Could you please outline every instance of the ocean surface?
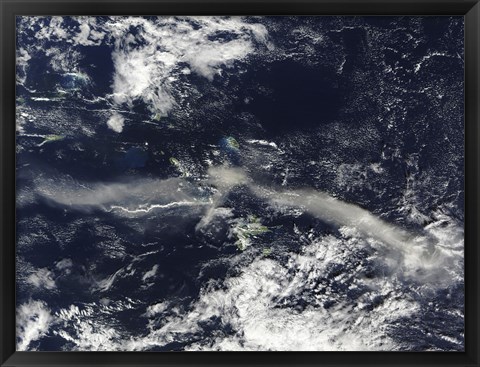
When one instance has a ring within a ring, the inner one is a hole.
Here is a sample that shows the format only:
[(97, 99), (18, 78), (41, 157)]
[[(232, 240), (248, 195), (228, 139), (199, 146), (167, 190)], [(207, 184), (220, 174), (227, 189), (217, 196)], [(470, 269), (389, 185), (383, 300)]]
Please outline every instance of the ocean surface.
[(247, 351), (464, 351), (464, 234), (464, 54), (462, 17), (45, 17), (19, 16), (17, 20), (17, 264), (17, 351), (187, 351), (202, 350)]

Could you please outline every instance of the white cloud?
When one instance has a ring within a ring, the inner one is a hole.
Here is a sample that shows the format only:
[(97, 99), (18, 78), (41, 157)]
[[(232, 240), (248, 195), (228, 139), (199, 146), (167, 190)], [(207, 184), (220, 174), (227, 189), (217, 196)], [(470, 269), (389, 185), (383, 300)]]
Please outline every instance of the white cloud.
[(157, 272), (158, 268), (158, 265), (154, 265), (151, 270), (148, 271), (143, 275), (142, 280), (145, 281), (150, 278), (155, 276)]
[(74, 333), (70, 334), (66, 330), (62, 330), (56, 334), (75, 345), (73, 351), (114, 351), (118, 350), (118, 340), (121, 340), (121, 333), (112, 326), (95, 322), (94, 317), (85, 321), (81, 316), (77, 317), (78, 321), (74, 327), (76, 329)]
[(46, 268), (41, 268), (31, 274), (26, 278), (27, 282), (33, 285), (38, 288), (44, 288), (50, 290), (55, 289), (56, 287), (55, 281), (52, 277), (53, 275), (51, 271)]
[(57, 269), (62, 270), (68, 269), (72, 267), (73, 265), (72, 259), (66, 258), (57, 262), (55, 266), (56, 266)]
[(266, 140), (250, 139), (251, 140), (247, 140), (247, 142), (253, 144), (257, 144), (265, 146), (270, 146), (276, 149), (278, 149), (278, 147), (276, 143), (274, 142), (270, 142)]
[(92, 41), (88, 39), (90, 35), (90, 28), (88, 24), (86, 23), (81, 23), (79, 26), (80, 31), (77, 35), (74, 40), (79, 44), (86, 46), (94, 45), (95, 43)]
[(77, 17), (69, 17), (69, 19), (78, 22), (78, 30), (74, 27), (68, 26), (64, 23), (65, 18), (62, 16), (48, 16), (46, 17), (23, 17), (22, 21), (30, 24), (30, 28), (34, 24), (40, 25), (39, 29), (35, 35), (38, 40), (59, 41), (64, 41), (73, 45), (81, 45), (85, 46), (98, 45), (101, 40), (105, 37), (105, 33), (97, 23), (97, 17), (87, 17), (83, 16)]
[(119, 270), (103, 279), (100, 280), (95, 283), (94, 289), (98, 290), (102, 292), (108, 291), (113, 285), (116, 280), (117, 277), (120, 276), (125, 273), (125, 269), (124, 268), (120, 268)]
[[(193, 334), (202, 331), (211, 318), (215, 318), (220, 324), (234, 330), (233, 334), (222, 334), (220, 329), (212, 336), (208, 336), (187, 346), (187, 350), (282, 350), (349, 351), (358, 350), (393, 351), (408, 347), (395, 339), (390, 328), (403, 318), (411, 318), (421, 310), (422, 294), (429, 298), (438, 287), (449, 287), (443, 283), (422, 284), (421, 288), (409, 286), (402, 274), (395, 272), (384, 274), (383, 270), (371, 277), (362, 276), (362, 266), (354, 261), (359, 249), (369, 252), (371, 261), (382, 269), (383, 254), (373, 250), (374, 240), (362, 238), (362, 233), (352, 228), (342, 227), (339, 235), (309, 236), (309, 242), (300, 248), (299, 253), (282, 253), (282, 262), (272, 258), (256, 257), (247, 265), (243, 262), (238, 275), (228, 277), (219, 284), (205, 285), (196, 301), (185, 310), (177, 309), (166, 300), (147, 307), (143, 316), (149, 318), (147, 333), (141, 336), (123, 335), (121, 329), (99, 316), (134, 307), (144, 307), (141, 302), (137, 303), (114, 301), (81, 309), (76, 308), (62, 310), (58, 317), (64, 320), (65, 328), (57, 333), (74, 344), (73, 350), (143, 350), (181, 340), (186, 340)], [(428, 231), (435, 234), (441, 243), (449, 241), (453, 236), (461, 242), (461, 230), (454, 225), (445, 227), (442, 223), (448, 218), (442, 218), (438, 223), (432, 224)], [(330, 270), (335, 267), (341, 270), (325, 281)], [(353, 302), (349, 293), (361, 290)], [(460, 251), (461, 244), (448, 247), (453, 251)], [(462, 269), (454, 268), (460, 282)], [(231, 257), (232, 265), (243, 254)], [(305, 235), (298, 227), (295, 233), (300, 237)], [(307, 305), (299, 310), (295, 306), (302, 303)], [(324, 307), (325, 302), (331, 302), (331, 307)], [(75, 322), (75, 328), (65, 327)]]
[[(39, 41), (39, 50), (45, 41), (53, 42), (45, 51), (54, 69), (59, 72), (78, 72), (81, 56), (76, 46), (91, 46), (104, 44), (113, 45), (112, 59), (114, 66), (111, 100), (118, 107), (125, 105), (130, 108), (136, 100), (142, 100), (155, 118), (165, 116), (186, 98), (190, 85), (183, 76), (192, 72), (209, 80), (220, 74), (223, 68), (230, 68), (237, 62), (245, 62), (248, 56), (260, 50), (259, 46), (270, 48), (267, 29), (263, 25), (241, 17), (132, 17), (114, 16), (103, 22), (98, 21), (96, 17), (69, 17), (71, 21), (78, 23), (78, 27), (68, 27), (63, 17), (27, 17), (23, 19), (25, 27), (40, 26), (35, 36)], [(112, 118), (108, 126), (120, 133), (123, 125), (119, 117)], [(64, 42), (72, 44), (65, 48)]]
[(32, 350), (29, 347), (31, 342), (37, 340), (46, 334), (50, 326), (55, 320), (47, 306), (44, 302), (36, 300), (31, 300), (17, 307), (16, 325), (17, 345), (17, 351), (21, 351)]
[[(282, 253), (282, 261), (260, 256), (247, 265), (243, 264), (236, 276), (228, 277), (219, 284), (204, 286), (198, 299), (186, 309), (162, 314), (169, 308), (164, 301), (148, 307), (144, 314), (149, 320), (148, 335), (123, 338), (120, 329), (93, 320), (93, 316), (79, 312), (79, 328), (73, 334), (64, 330), (58, 334), (75, 344), (79, 350), (143, 350), (177, 341), (202, 330), (211, 318), (219, 318), (221, 324), (236, 331), (234, 335), (224, 335), (219, 331), (215, 337), (196, 342), (187, 347), (192, 350), (398, 350), (402, 348), (389, 334), (389, 329), (399, 318), (412, 316), (420, 310), (419, 298), (449, 284), (462, 281), (463, 231), (460, 225), (449, 218), (441, 216), (421, 233), (411, 233), (400, 227), (383, 221), (366, 210), (314, 190), (279, 190), (258, 185), (241, 169), (222, 166), (209, 169), (207, 182), (218, 187), (210, 201), (210, 209), (200, 221), (197, 229), (207, 230), (216, 219), (221, 221), (232, 216), (231, 209), (218, 207), (222, 197), (236, 184), (244, 184), (260, 199), (269, 203), (280, 212), (293, 207), (337, 226), (340, 232), (336, 235), (306, 236), (298, 228), (293, 232), (299, 236), (298, 240), (309, 238), (298, 253)], [(195, 200), (195, 193), (184, 180), (178, 178), (165, 180), (139, 180), (128, 183), (90, 186), (65, 184), (57, 180), (39, 191), (61, 204), (108, 206), (114, 201), (127, 202), (161, 200)], [(351, 265), (359, 249), (371, 254), (371, 266), (377, 266), (388, 273), (371, 277), (362, 276), (363, 265)], [(97, 282), (97, 290), (108, 290), (124, 272), (124, 268)], [(143, 282), (154, 276), (158, 270), (157, 264), (143, 275)], [(328, 277), (328, 282), (323, 281), (332, 267), (341, 269), (334, 277)], [(353, 303), (348, 293), (361, 290)], [(241, 255), (230, 258), (233, 265)], [(294, 308), (298, 303), (307, 305), (300, 309)], [(112, 302), (102, 307), (113, 307), (117, 302)], [(274, 255), (277, 246), (274, 242), (271, 247)], [(324, 307), (326, 302), (332, 302), (332, 306)], [(380, 297), (381, 302), (372, 302)]]
[(67, 73), (78, 73), (78, 62), (82, 57), (81, 53), (77, 50), (73, 49), (64, 50), (61, 46), (53, 46), (45, 51), (46, 56), (50, 57), (50, 64), (55, 71), (62, 74)]
[[(451, 236), (447, 242), (444, 238), (439, 238), (428, 226), (425, 231), (413, 232), (394, 224), (385, 221), (359, 206), (339, 200), (324, 192), (306, 189), (294, 190), (281, 190), (274, 188), (268, 188), (257, 184), (240, 168), (233, 168), (225, 166), (209, 167), (208, 174), (208, 182), (216, 186), (223, 193), (228, 192), (234, 185), (246, 184), (256, 196), (267, 201), (278, 211), (287, 211), (291, 208), (309, 213), (322, 220), (345, 230), (354, 230), (359, 233), (362, 238), (372, 240), (372, 245), (383, 254), (385, 263), (405, 276), (420, 282), (449, 284), (456, 281), (455, 276), (444, 269), (454, 269), (453, 274), (462, 266), (463, 230)], [(218, 199), (212, 202), (214, 208), (222, 200)], [(461, 227), (457, 224), (453, 224), (452, 232)], [(220, 198), (225, 194), (220, 193), (216, 196)], [(207, 217), (212, 214), (212, 209), (207, 213)]]
[(120, 134), (123, 130), (124, 124), (124, 120), (123, 116), (116, 112), (114, 112), (111, 116), (107, 122), (108, 127), (114, 131)]
[[(260, 186), (251, 185), (254, 192), (258, 195), (268, 200), (280, 210), (288, 206), (299, 207), (320, 219), (340, 227), (349, 227), (361, 233), (362, 237), (367, 239), (371, 238), (376, 240), (373, 244), (378, 250), (383, 251), (386, 260), (392, 261), (390, 265), (398, 268), (404, 275), (422, 282), (445, 282), (453, 280), (444, 270), (446, 265), (452, 262), (457, 263), (461, 257), (456, 254), (442, 251), (438, 240), (427, 231), (417, 233), (409, 231), (399, 226), (386, 222), (359, 206), (341, 201), (323, 192), (311, 190), (270, 190)], [(457, 237), (459, 246), (463, 247), (463, 238)]]
[[(222, 67), (231, 67), (235, 61), (243, 60), (256, 49), (255, 42), (267, 44), (267, 31), (264, 25), (244, 22), (240, 17), (227, 18), (223, 17), (184, 17), (180, 18), (164, 17), (151, 18), (133, 17), (111, 17), (105, 27), (115, 40), (115, 50), (112, 55), (115, 68), (113, 80), (113, 99), (116, 104), (126, 104), (130, 107), (137, 98), (143, 100), (154, 115), (165, 116), (177, 103), (172, 93), (173, 85), (177, 79), (176, 75), (185, 74), (185, 69), (211, 80), (219, 73)], [(221, 32), (229, 34), (231, 39), (223, 41), (216, 40), (211, 38)], [(134, 36), (130, 31), (133, 26), (140, 32)], [(185, 63), (189, 65), (190, 69), (184, 68)]]
[[(220, 318), (222, 325), (228, 325), (236, 332), (232, 335), (217, 333), (217, 337), (206, 339), (189, 346), (188, 350), (276, 350), (280, 351), (297, 350), (311, 351), (374, 350), (395, 350), (399, 346), (387, 335), (387, 329), (396, 319), (410, 315), (418, 310), (418, 305), (401, 287), (390, 279), (381, 277), (370, 280), (352, 277), (350, 268), (331, 281), (351, 289), (364, 285), (370, 288), (356, 302), (352, 302), (344, 292), (333, 292), (328, 284), (319, 283), (331, 264), (350, 264), (350, 258), (359, 245), (358, 240), (352, 241), (326, 236), (303, 248), (300, 254), (289, 254), (287, 263), (283, 265), (272, 259), (258, 258), (244, 268), (238, 276), (227, 278), (221, 287), (204, 288), (199, 299), (189, 313), (168, 317), (161, 328), (153, 328), (150, 335), (143, 341), (148, 345), (155, 342), (161, 344), (177, 339), (180, 335), (200, 331), (210, 318)], [(288, 299), (307, 301), (311, 305), (297, 311), (288, 303)], [(384, 301), (371, 311), (364, 306), (375, 296), (385, 297)], [(333, 300), (335, 305), (324, 309), (323, 302)], [(323, 288), (323, 293), (315, 292)]]
[(25, 83), (26, 77), (26, 69), (28, 65), (28, 61), (32, 58), (31, 57), (28, 52), (28, 51), (21, 47), (17, 49), (16, 54), (16, 65), (19, 72), (17, 72), (17, 79), (20, 84), (21, 84)]
[(64, 19), (62, 16), (52, 16), (44, 18), (39, 17), (35, 17), (34, 20), (42, 20), (42, 25), (39, 29), (35, 36), (38, 40), (47, 40), (51, 41), (58, 40), (64, 40), (69, 38), (69, 33), (66, 27), (63, 27), (63, 23)]
[(123, 348), (125, 340), (130, 338), (125, 331), (120, 329), (112, 319), (110, 315), (138, 306), (139, 301), (136, 303), (127, 297), (123, 300), (109, 300), (102, 298), (100, 303), (96, 304), (83, 304), (79, 306), (71, 304), (70, 307), (59, 310), (55, 315), (57, 326), (52, 333), (61, 337), (70, 342), (72, 346), (71, 350), (78, 351), (121, 351), (128, 350)]
[(147, 307), (147, 310), (145, 316), (150, 317), (154, 316), (167, 310), (168, 310), (169, 304), (165, 302), (161, 302)]

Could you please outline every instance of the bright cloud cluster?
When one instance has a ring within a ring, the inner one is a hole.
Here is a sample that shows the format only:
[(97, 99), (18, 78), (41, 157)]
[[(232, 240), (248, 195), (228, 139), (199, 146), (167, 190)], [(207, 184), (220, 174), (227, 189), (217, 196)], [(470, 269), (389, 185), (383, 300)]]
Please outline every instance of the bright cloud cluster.
[(124, 124), (124, 120), (123, 116), (116, 112), (114, 112), (111, 116), (107, 122), (107, 126), (114, 131), (120, 134), (123, 130)]
[[(262, 24), (248, 23), (238, 17), (229, 18), (221, 17), (191, 17), (179, 18), (163, 17), (153, 18), (131, 17), (121, 19), (114, 17), (104, 26), (114, 39), (115, 48), (112, 54), (115, 70), (112, 87), (114, 102), (118, 105), (132, 105), (135, 100), (142, 99), (155, 116), (166, 116), (176, 103), (172, 90), (180, 74), (187, 74), (191, 71), (210, 80), (220, 73), (222, 67), (231, 67), (235, 61), (243, 60), (254, 51), (256, 43), (268, 45), (266, 28)], [(228, 35), (220, 40), (217, 35)]]
[[(151, 112), (153, 117), (157, 119), (167, 115), (179, 102), (180, 97), (174, 94), (185, 87), (184, 76), (193, 73), (212, 81), (216, 75), (220, 75), (222, 68), (232, 67), (235, 62), (243, 61), (260, 47), (272, 47), (268, 40), (268, 32), (265, 26), (242, 17), (115, 17), (69, 17), (77, 23), (78, 27), (67, 26), (64, 17), (31, 17), (25, 20), (25, 26), (39, 25), (40, 29), (34, 34), (38, 40), (50, 42), (49, 48), (44, 51), (51, 60), (52, 68), (59, 72), (78, 72), (81, 55), (77, 46), (98, 46), (104, 44), (111, 46), (114, 69), (111, 86), (112, 92), (109, 98), (117, 109), (131, 108), (136, 101), (143, 101)], [(116, 111), (108, 120), (107, 124), (113, 131), (121, 133), (123, 127), (123, 117)], [(28, 55), (25, 50), (19, 57), (21, 62), (29, 60), (22, 55)]]
[(37, 340), (46, 334), (54, 319), (47, 306), (43, 301), (33, 300), (29, 300), (29, 301), (17, 307), (16, 327), (17, 329), (16, 333), (17, 337), (17, 350), (21, 351), (32, 350), (31, 342)]

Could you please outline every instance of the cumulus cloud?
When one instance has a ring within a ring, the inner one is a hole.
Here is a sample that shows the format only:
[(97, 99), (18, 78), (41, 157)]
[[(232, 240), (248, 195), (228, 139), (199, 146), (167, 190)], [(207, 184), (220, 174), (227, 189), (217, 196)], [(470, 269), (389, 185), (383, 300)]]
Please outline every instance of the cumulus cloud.
[(35, 36), (38, 39), (45, 39), (51, 41), (60, 40), (64, 40), (70, 37), (69, 30), (64, 25), (64, 17), (60, 16), (54, 16), (45, 18), (39, 17), (34, 17), (30, 18), (35, 22), (38, 22), (41, 26)]
[[(186, 350), (221, 350), (225, 351), (244, 350), (308, 351), (377, 350), (396, 350), (397, 344), (388, 334), (388, 327), (397, 319), (410, 316), (420, 308), (417, 302), (399, 287), (395, 287), (390, 278), (380, 277), (371, 281), (354, 277), (350, 268), (331, 281), (353, 289), (364, 286), (366, 291), (354, 303), (342, 292), (333, 293), (328, 284), (319, 283), (332, 264), (349, 264), (353, 253), (358, 246), (358, 242), (328, 236), (319, 239), (304, 247), (299, 254), (288, 254), (289, 261), (284, 265), (273, 259), (257, 258), (237, 275), (224, 280), (221, 287), (205, 287), (197, 300), (188, 311), (171, 313), (162, 317), (161, 327), (151, 323), (149, 333), (142, 338), (119, 341), (115, 348), (129, 350), (143, 350), (156, 346), (165, 345), (188, 335), (199, 332), (214, 318), (220, 322), (219, 328), (228, 327), (236, 332), (224, 334), (219, 330), (215, 335), (189, 344)], [(153, 320), (161, 313), (168, 309), (163, 302), (147, 308), (145, 315)], [(305, 301), (311, 305), (299, 310), (293, 309), (288, 299)], [(371, 310), (366, 307), (376, 297), (383, 297), (384, 301)], [(334, 300), (333, 305), (327, 308), (322, 305), (327, 300)], [(319, 288), (323, 288), (323, 293), (318, 293)]]
[(75, 41), (79, 44), (86, 46), (92, 45), (95, 43), (88, 39), (90, 34), (90, 28), (88, 24), (84, 23), (83, 23), (79, 25), (80, 31), (75, 39)]
[(105, 32), (98, 26), (97, 21), (97, 17), (73, 17), (79, 24), (79, 32), (73, 37), (73, 41), (77, 44), (84, 46), (88, 46), (99, 45), (105, 36)]
[(60, 270), (65, 270), (71, 268), (73, 265), (73, 263), (71, 259), (67, 258), (61, 260), (56, 263), (56, 268)]
[[(240, 276), (227, 279), (222, 290), (210, 290), (203, 293), (190, 316), (197, 315), (196, 323), (207, 322), (209, 318), (221, 315), (223, 325), (231, 325), (237, 332), (233, 335), (221, 335), (212, 341), (195, 343), (187, 349), (192, 350), (261, 350), (290, 351), (395, 350), (395, 344), (386, 333), (387, 326), (395, 319), (409, 315), (417, 310), (417, 304), (407, 297), (400, 299), (391, 298), (373, 312), (369, 312), (339, 296), (333, 307), (326, 309), (320, 305), (293, 312), (291, 306), (282, 306), (289, 295), (296, 299), (302, 296), (302, 291), (310, 286), (309, 282), (322, 275), (323, 262), (315, 258), (315, 253), (304, 253), (298, 256), (293, 255), (287, 267), (273, 260), (267, 259), (258, 259), (245, 269)], [(169, 325), (169, 329), (174, 330), (175, 325)], [(191, 325), (192, 331), (199, 325)]]
[(169, 306), (170, 305), (166, 302), (161, 302), (147, 307), (147, 309), (145, 315), (147, 317), (151, 317), (168, 310)]
[[(131, 17), (111, 17), (105, 27), (114, 38), (115, 49), (111, 56), (115, 67), (112, 86), (114, 102), (119, 105), (124, 104), (131, 106), (135, 100), (142, 99), (156, 116), (165, 116), (177, 103), (172, 93), (173, 85), (178, 82), (178, 75), (187, 74), (191, 71), (211, 81), (219, 73), (222, 67), (231, 67), (235, 61), (242, 61), (257, 48), (256, 43), (267, 45), (268, 32), (263, 25), (245, 21), (239, 17), (161, 17), (153, 18)], [(228, 34), (227, 38), (220, 40), (214, 38), (219, 34)], [(131, 32), (132, 28), (137, 30), (135, 34)]]
[(31, 274), (27, 277), (27, 282), (38, 288), (44, 288), (50, 290), (55, 289), (56, 287), (55, 281), (52, 276), (53, 276), (53, 273), (49, 270), (45, 268), (42, 268), (37, 270)]
[[(202, 332), (211, 319), (219, 320), (221, 326), (235, 330), (234, 334), (221, 334), (187, 345), (190, 350), (397, 350), (399, 347), (388, 332), (388, 328), (402, 317), (411, 318), (421, 307), (418, 303), (419, 291), (412, 297), (405, 283), (419, 285), (428, 293), (462, 280), (463, 232), (461, 226), (446, 218), (431, 224), (420, 233), (414, 233), (383, 220), (359, 206), (336, 199), (325, 193), (313, 190), (287, 190), (276, 187), (266, 187), (256, 183), (243, 169), (236, 167), (219, 166), (209, 168), (206, 183), (216, 186), (209, 200), (197, 201), (206, 207), (193, 215), (200, 216), (196, 231), (213, 231), (215, 223), (224, 221), (233, 215), (231, 209), (222, 207), (222, 198), (236, 185), (244, 185), (259, 199), (266, 202), (280, 212), (294, 208), (337, 226), (339, 230), (335, 235), (321, 236), (309, 240), (298, 253), (288, 253), (286, 262), (270, 258), (258, 257), (234, 276), (224, 279), (221, 287), (205, 285), (198, 299), (186, 309), (173, 312), (162, 302), (147, 308), (143, 314), (150, 319), (148, 333), (137, 338), (121, 338), (121, 331), (108, 325), (97, 327), (92, 317), (77, 316), (82, 320), (79, 328), (88, 338), (63, 331), (61, 336), (72, 342), (79, 350), (146, 350), (158, 346), (163, 346), (193, 334)], [(170, 206), (179, 202), (195, 202), (199, 196), (194, 186), (181, 177), (164, 180), (142, 179), (124, 183), (106, 184), (89, 184), (58, 180), (40, 181), (36, 191), (58, 205), (69, 205), (75, 208), (100, 208), (109, 210), (115, 205), (133, 211), (144, 205)], [(371, 253), (371, 264), (389, 272), (388, 276), (364, 277), (357, 265), (347, 269), (359, 248)], [(112, 275), (97, 281), (94, 288), (99, 291), (108, 291), (127, 270), (120, 268)], [(321, 283), (332, 267), (343, 269), (326, 284)], [(155, 265), (141, 276), (144, 282), (155, 276), (159, 268)], [(49, 272), (35, 278), (38, 284), (49, 284)], [(358, 291), (360, 295), (353, 303), (346, 293)], [(58, 269), (70, 266), (67, 259), (56, 264)], [(22, 347), (26, 349), (33, 337), (25, 337)], [(46, 327), (30, 333), (35, 339)], [(294, 309), (298, 303), (308, 305), (300, 309)], [(92, 343), (91, 339), (105, 344)], [(157, 322), (161, 313), (162, 323)]]
[[(304, 245), (299, 253), (288, 253), (288, 262), (280, 262), (274, 259), (258, 257), (249, 265), (243, 268), (239, 275), (227, 278), (220, 286), (206, 286), (190, 311), (184, 314), (170, 316), (161, 328), (153, 328), (146, 339), (147, 344), (166, 343), (177, 338), (179, 333), (199, 332), (213, 318), (220, 319), (220, 326), (235, 330), (235, 334), (218, 332), (215, 336), (188, 345), (187, 350), (209, 350), (232, 351), (236, 350), (317, 351), (362, 351), (370, 350), (385, 351), (398, 350), (402, 347), (390, 332), (392, 327), (399, 319), (412, 317), (421, 310), (418, 293), (411, 294), (403, 279), (403, 275), (395, 272), (389, 276), (382, 275), (369, 278), (359, 276), (360, 266), (352, 260), (359, 249), (371, 251), (375, 241), (363, 238), (360, 232), (343, 228), (341, 236), (328, 235), (311, 238), (308, 244)], [(321, 282), (331, 269), (341, 269), (327, 282)], [(426, 287), (431, 290), (449, 285), (435, 282)], [(454, 230), (442, 228), (440, 237), (449, 236)], [(382, 254), (377, 254), (371, 261), (384, 261)], [(358, 296), (353, 303), (351, 297), (357, 292)], [(295, 307), (299, 304), (304, 305), (299, 310)]]
[(149, 279), (150, 278), (154, 277), (156, 274), (158, 269), (158, 265), (154, 265), (151, 270), (148, 271), (143, 275), (142, 280), (145, 281)]
[(108, 127), (114, 131), (120, 134), (123, 130), (124, 124), (124, 120), (123, 116), (116, 112), (114, 112), (108, 120), (107, 123)]
[(93, 288), (102, 292), (108, 291), (113, 285), (118, 277), (124, 274), (125, 273), (125, 269), (124, 268), (120, 268), (119, 270), (105, 278), (97, 281), (96, 282)]
[[(367, 350), (386, 351), (401, 350), (405, 345), (399, 344), (390, 328), (404, 318), (411, 319), (422, 310), (422, 293), (406, 284), (403, 274), (394, 272), (385, 276), (381, 262), (385, 260), (382, 253), (373, 250), (377, 240), (369, 238), (353, 227), (342, 226), (338, 234), (312, 236), (296, 253), (281, 253), (289, 261), (280, 261), (275, 258), (255, 257), (247, 266), (243, 264), (238, 273), (223, 280), (220, 287), (216, 284), (206, 284), (197, 299), (186, 309), (176, 308), (165, 300), (147, 307), (143, 316), (149, 318), (147, 332), (137, 337), (123, 336), (121, 331), (104, 320), (98, 318), (99, 312), (108, 313), (142, 306), (141, 302), (135, 306), (130, 301), (126, 304), (117, 301), (99, 305), (100, 310), (90, 308), (81, 310), (76, 307), (59, 312), (59, 317), (66, 323), (75, 322), (76, 327), (62, 329), (59, 334), (74, 345), (73, 350), (146, 350), (181, 340), (190, 340), (186, 350), (217, 350), (221, 351), (250, 350), (360, 351)], [(447, 218), (443, 218), (437, 223), (432, 223), (427, 230), (438, 239), (440, 245), (459, 252), (461, 246), (447, 246), (453, 238), (461, 243), (461, 229), (454, 225), (442, 225)], [(190, 337), (201, 332), (214, 319), (217, 333), (195, 340)], [(439, 287), (449, 287), (446, 283), (436, 283), (421, 285), (428, 297)], [(362, 276), (362, 271), (373, 265), (380, 265), (379, 273), (368, 277)], [(367, 258), (362, 257), (365, 263), (354, 261), (360, 249), (373, 255)], [(143, 276), (154, 274), (157, 270), (155, 266)], [(295, 232), (300, 237), (304, 235), (298, 228)], [(327, 275), (335, 268), (335, 276)], [(223, 333), (224, 328), (235, 332)], [(461, 269), (451, 268), (456, 271), (461, 275)], [(220, 208), (219, 213), (228, 212)]]
[[(368, 211), (356, 205), (339, 200), (323, 192), (312, 190), (273, 190), (254, 185), (250, 187), (254, 192), (275, 206), (282, 208), (289, 206), (299, 208), (328, 223), (341, 227), (346, 227), (361, 234), (365, 238), (376, 239), (375, 246), (383, 251), (386, 260), (392, 260), (392, 266), (396, 266), (405, 275), (421, 281), (449, 281), (453, 280), (444, 270), (448, 263), (456, 268), (460, 265), (460, 256), (449, 251), (444, 251), (439, 241), (429, 231), (413, 232), (384, 221)], [(457, 236), (454, 242), (449, 244), (463, 249), (463, 238)], [(422, 273), (417, 272), (422, 269)]]
[(58, 327), (52, 330), (52, 334), (57, 335), (72, 344), (72, 351), (123, 351), (127, 350), (122, 347), (125, 342), (124, 338), (131, 338), (125, 335), (125, 331), (116, 328), (119, 327), (113, 323), (110, 315), (138, 306), (138, 301), (136, 302), (126, 297), (125, 300), (117, 300), (113, 301), (105, 298), (99, 303), (91, 304), (71, 305), (58, 311), (55, 315)]
[[(164, 16), (152, 17), (125, 17), (121, 16), (103, 17), (68, 17), (68, 26), (65, 17), (55, 16), (51, 17), (22, 17), (22, 26), (26, 28), (38, 27), (35, 37), (39, 40), (37, 47), (42, 47), (45, 41), (49, 42), (45, 52), (54, 70), (61, 72), (78, 72), (81, 56), (77, 46), (96, 46), (105, 44), (113, 48), (111, 56), (114, 66), (111, 99), (116, 107), (132, 107), (135, 101), (143, 101), (156, 119), (165, 116), (178, 104), (182, 102), (191, 86), (184, 76), (192, 72), (211, 81), (225, 68), (232, 68), (236, 62), (245, 62), (250, 55), (264, 48), (272, 48), (268, 40), (268, 32), (264, 25), (257, 23), (251, 17), (248, 21), (242, 17), (168, 17)], [(114, 131), (121, 132), (123, 124), (118, 116), (112, 116), (108, 124)], [(18, 55), (19, 66), (28, 62), (25, 51), (21, 51)]]
[(17, 82), (22, 84), (25, 83), (26, 79), (26, 70), (28, 66), (28, 63), (31, 58), (31, 57), (28, 52), (28, 51), (21, 47), (19, 47), (16, 51), (16, 55), (17, 77)]
[[(208, 182), (214, 185), (224, 192), (229, 190), (236, 185), (247, 185), (254, 194), (263, 200), (267, 201), (278, 210), (283, 211), (289, 208), (299, 209), (339, 228), (344, 227), (360, 233), (364, 238), (371, 238), (376, 240), (376, 247), (382, 250), (387, 259), (392, 260), (392, 266), (397, 266), (399, 271), (420, 281), (452, 281), (451, 275), (444, 271), (446, 267), (461, 267), (460, 255), (450, 247), (446, 250), (437, 237), (429, 231), (412, 232), (383, 220), (366, 210), (354, 204), (345, 202), (320, 191), (308, 189), (285, 190), (273, 187), (265, 187), (254, 182), (242, 168), (219, 166), (210, 168)], [(457, 249), (463, 249), (463, 235), (456, 235), (454, 241), (450, 241), (450, 245)], [(212, 215), (212, 209), (201, 222), (209, 219)], [(424, 271), (419, 275), (418, 270)]]
[(17, 350), (20, 351), (33, 350), (29, 347), (32, 342), (37, 340), (43, 336), (48, 332), (50, 325), (54, 322), (54, 318), (46, 304), (42, 301), (34, 300), (31, 300), (17, 307), (16, 325), (17, 345)]

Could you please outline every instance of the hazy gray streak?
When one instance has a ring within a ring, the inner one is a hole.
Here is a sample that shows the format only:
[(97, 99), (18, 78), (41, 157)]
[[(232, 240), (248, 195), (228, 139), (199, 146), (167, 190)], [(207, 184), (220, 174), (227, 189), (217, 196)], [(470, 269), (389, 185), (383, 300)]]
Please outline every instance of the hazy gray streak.
[(90, 186), (82, 185), (72, 181), (64, 182), (61, 181), (45, 182), (40, 183), (37, 187), (37, 192), (44, 197), (58, 204), (68, 206), (72, 206), (76, 209), (87, 210), (94, 208), (98, 208), (109, 210), (114, 206), (120, 206), (135, 209), (142, 205), (154, 203), (160, 205), (170, 204), (172, 202), (189, 202), (195, 199), (194, 187), (193, 187), (183, 180), (176, 178), (161, 180), (144, 179), (126, 183), (94, 184)]

